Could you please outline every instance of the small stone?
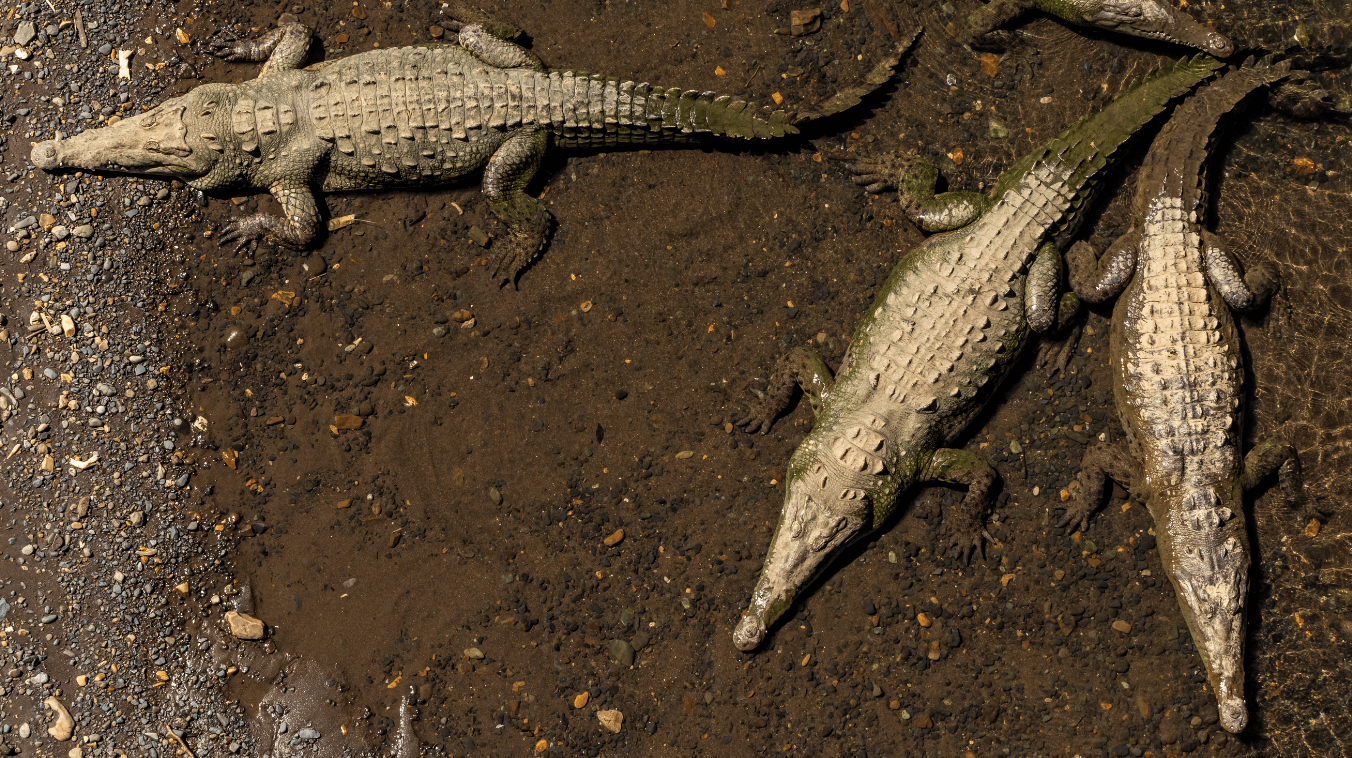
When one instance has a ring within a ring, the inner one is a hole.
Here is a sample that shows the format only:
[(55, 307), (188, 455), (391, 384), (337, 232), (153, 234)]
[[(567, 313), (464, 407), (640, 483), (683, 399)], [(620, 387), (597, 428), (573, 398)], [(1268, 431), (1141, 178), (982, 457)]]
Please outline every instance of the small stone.
[(1112, 622), (1111, 627), (1115, 630), (1122, 633), (1129, 633), (1131, 629), (1130, 624), (1122, 619), (1118, 619)]
[(342, 509), (349, 508), (352, 503), (352, 499), (346, 499), (338, 502), (335, 506), (336, 509)]
[(620, 711), (616, 710), (597, 711), (597, 716), (601, 726), (612, 733), (618, 734), (622, 730), (623, 715)]
[(296, 733), (296, 738), (303, 740), (318, 740), (321, 736), (320, 732), (312, 728), (304, 728)]
[(36, 37), (36, 30), (34, 24), (28, 21), (21, 21), (17, 26), (14, 38), (16, 44), (22, 46), (26, 45)]
[(30, 736), (31, 732), (31, 726), (26, 722), (20, 726), (18, 732), (21, 739), (26, 739)]
[(495, 486), (488, 490), (488, 496), (494, 505), (501, 505), (502, 501), (502, 496)]
[(464, 650), (464, 654), (467, 659), (474, 660), (481, 660), (485, 658), (484, 654), (478, 647), (472, 647)]
[[(445, 35), (445, 30), (440, 26), (436, 25), (432, 25), (429, 30), (430, 36), (435, 39), (440, 39)], [(539, 752), (538, 747), (536, 752)]]
[(622, 528), (615, 531), (615, 532), (603, 539), (603, 543), (608, 547), (614, 546), (620, 543), (624, 538), (624, 531)]
[(549, 742), (545, 739), (541, 739), (534, 745), (534, 752), (537, 754), (542, 754), (548, 751), (549, 747)]
[(681, 460), (692, 458), (695, 452), (688, 450), (678, 452), (675, 456), (676, 459)]
[(573, 707), (576, 709), (581, 709), (585, 707), (589, 700), (589, 694), (587, 691), (583, 691), (576, 696), (573, 701)]
[(1321, 525), (1317, 519), (1311, 519), (1304, 529), (1304, 534), (1308, 537), (1313, 538), (1318, 535)]
[(635, 653), (634, 649), (627, 641), (620, 639), (612, 639), (607, 646), (609, 651), (616, 661), (618, 663), (625, 667), (633, 666)]
[(917, 614), (917, 622), (923, 627), (928, 628), (932, 626), (932, 621), (928, 615), (922, 612)]
[(1012, 580), (1016, 578), (1016, 574), (1005, 574), (1001, 576), (1000, 582), (1002, 587), (1007, 587)]
[(51, 231), (52, 236), (58, 241), (65, 240), (70, 234), (69, 228), (63, 225), (56, 225)]
[(78, 225), (72, 230), (72, 234), (76, 237), (82, 239), (88, 239), (94, 236), (94, 228), (91, 224)]
[(341, 414), (334, 417), (333, 426), (338, 430), (355, 430), (361, 428), (364, 422), (363, 418), (357, 415), (351, 414)]
[(83, 751), (81, 747), (76, 747), (68, 751), (68, 758), (83, 758)]
[(186, 581), (175, 586), (174, 590), (185, 596), (189, 593), (189, 585)]
[(262, 639), (265, 631), (265, 626), (262, 621), (251, 616), (234, 611), (229, 611), (224, 615), (232, 635), (239, 639), (252, 640)]
[(52, 726), (47, 729), (48, 734), (58, 741), (65, 741), (70, 739), (74, 730), (74, 720), (68, 711), (56, 697), (52, 696), (47, 698), (44, 702), (50, 709), (56, 713), (56, 719)]
[(88, 681), (88, 675), (78, 675), (76, 678), (77, 685), (83, 687), (87, 685)]
[(476, 225), (471, 227), (467, 233), (469, 238), (473, 243), (482, 247), (487, 247), (490, 240), (490, 236)]

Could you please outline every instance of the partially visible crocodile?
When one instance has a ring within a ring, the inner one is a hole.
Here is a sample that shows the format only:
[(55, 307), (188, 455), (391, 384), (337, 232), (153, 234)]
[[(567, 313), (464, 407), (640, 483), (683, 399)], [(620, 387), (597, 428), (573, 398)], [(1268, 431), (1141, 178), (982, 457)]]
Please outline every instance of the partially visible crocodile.
[(1276, 289), (1275, 272), (1263, 265), (1243, 274), (1221, 240), (1204, 229), (1207, 148), (1218, 121), (1251, 91), (1289, 77), (1286, 64), (1243, 66), (1204, 88), (1180, 107), (1156, 139), (1138, 175), (1134, 212), (1139, 224), (1115, 241), (1096, 269), (1088, 246), (1078, 242), (1070, 254), (1073, 287), (1083, 300), (1099, 303), (1127, 288), (1114, 309), (1110, 342), (1115, 401), (1126, 430), (1126, 443), (1096, 445), (1086, 453), (1081, 470), (1082, 484), (1063, 521), (1085, 531), (1090, 514), (1102, 498), (1106, 476), (1118, 481), (1145, 500), (1154, 521), (1158, 550), (1218, 701), (1221, 726), (1236, 734), (1245, 728), (1243, 645), (1250, 560), (1243, 508), (1243, 493), (1275, 470), (1288, 497), (1303, 502), (1298, 460), (1292, 446), (1267, 442), (1240, 459), (1243, 420), (1241, 346), (1229, 308), (1251, 308)]
[(1087, 116), (1011, 167), (999, 179), (992, 197), (966, 192), (932, 193), (937, 173), (928, 163), (910, 170), (895, 157), (855, 165), (860, 181), (876, 192), (895, 180), (908, 211), (926, 231), (942, 231), (902, 258), (861, 320), (835, 380), (820, 356), (801, 349), (784, 356), (761, 402), (737, 422), (765, 432), (792, 396), (795, 377), (811, 400), (818, 421), (789, 462), (784, 507), (750, 605), (733, 634), (738, 649), (754, 650), (800, 592), (843, 548), (884, 525), (904, 492), (923, 480), (960, 483), (969, 486), (956, 520), (955, 536), (964, 560), (983, 549), (983, 512), (998, 475), (986, 461), (970, 452), (948, 447), (985, 405), (1016, 362), (1032, 331), (1049, 331), (1062, 316), (1056, 296), (1061, 257), (1054, 241), (1073, 232), (1098, 176), (1118, 147), (1169, 105), (1224, 64), (1201, 55), (1138, 82), (1100, 112)]
[(1157, 0), (995, 0), (969, 14), (966, 29), (960, 31), (958, 38), (977, 49), (1002, 49), (1010, 47), (1015, 33), (997, 28), (1028, 10), (1040, 9), (1073, 24), (1103, 29), (1140, 37), (1165, 41), (1192, 47), (1219, 57), (1228, 57), (1234, 49), (1229, 39), (1199, 23), (1171, 3)]
[(510, 281), (542, 250), (552, 218), (542, 203), (523, 192), (550, 144), (579, 147), (620, 146), (687, 141), (707, 134), (745, 138), (777, 137), (798, 132), (799, 124), (843, 111), (886, 82), (915, 35), (901, 44), (858, 85), (832, 96), (810, 111), (759, 110), (723, 95), (657, 87), (580, 72), (549, 71), (534, 53), (504, 39), (515, 32), (474, 22), (460, 27), (457, 45), (429, 45), (372, 51), (299, 69), (310, 46), (311, 30), (292, 22), (255, 41), (216, 41), (216, 53), (230, 60), (266, 60), (258, 79), (238, 84), (208, 84), (118, 124), (63, 140), (42, 141), (32, 149), (31, 161), (44, 169), (77, 168), (179, 178), (199, 192), (267, 188), (282, 207), (283, 217), (261, 213), (230, 224), (221, 236), (222, 245), (266, 238), (289, 248), (304, 248), (316, 239), (320, 217), (311, 187), (332, 191), (441, 185), (481, 169), (491, 209), (511, 232), (497, 254), (493, 276)]

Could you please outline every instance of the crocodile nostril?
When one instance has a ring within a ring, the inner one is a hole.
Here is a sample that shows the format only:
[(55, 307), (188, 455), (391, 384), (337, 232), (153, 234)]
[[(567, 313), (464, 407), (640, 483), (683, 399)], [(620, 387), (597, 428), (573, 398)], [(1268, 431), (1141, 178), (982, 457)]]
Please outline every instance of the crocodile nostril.
[(31, 159), (35, 165), (44, 169), (48, 169), (56, 167), (58, 162), (58, 153), (55, 145), (46, 142), (36, 145), (31, 154)]

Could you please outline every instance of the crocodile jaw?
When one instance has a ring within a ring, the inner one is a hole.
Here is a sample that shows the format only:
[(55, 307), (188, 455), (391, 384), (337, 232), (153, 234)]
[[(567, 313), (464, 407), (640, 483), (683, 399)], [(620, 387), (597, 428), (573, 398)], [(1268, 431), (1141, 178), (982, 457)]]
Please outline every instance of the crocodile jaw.
[(1233, 51), (1233, 45), (1227, 37), (1209, 29), (1178, 9), (1157, 3), (1153, 0), (1104, 0), (1097, 9), (1085, 12), (1083, 16), (1084, 23), (1130, 35), (1166, 41), (1198, 48), (1220, 58), (1228, 57)]
[(111, 126), (90, 130), (69, 139), (43, 141), (34, 146), (30, 158), (35, 165), (48, 171), (67, 168), (158, 176), (193, 177), (208, 173), (216, 159), (205, 149), (193, 149), (187, 139), (188, 128), (183, 116), (188, 105), (180, 98), (175, 98), (149, 111), (123, 120)]
[(836, 500), (834, 505), (826, 505), (833, 498), (823, 497), (820, 491), (809, 493), (810, 489), (803, 477), (791, 477), (784, 507), (749, 607), (733, 633), (734, 644), (741, 651), (752, 651), (763, 642), (771, 625), (790, 608), (799, 593), (822, 569), (826, 568), (839, 549), (863, 534), (870, 521), (871, 511), (867, 499)]
[[(1231, 733), (1241, 733), (1248, 722), (1244, 694), (1243, 642), (1250, 561), (1242, 513), (1224, 506), (1219, 498), (1205, 491), (1194, 495), (1168, 498), (1176, 503), (1168, 512), (1164, 529), (1157, 518), (1157, 539), (1162, 563), (1174, 587), (1182, 613), (1207, 671), (1209, 681), (1216, 697), (1222, 726)], [(1209, 502), (1205, 507), (1197, 508), (1188, 506)]]

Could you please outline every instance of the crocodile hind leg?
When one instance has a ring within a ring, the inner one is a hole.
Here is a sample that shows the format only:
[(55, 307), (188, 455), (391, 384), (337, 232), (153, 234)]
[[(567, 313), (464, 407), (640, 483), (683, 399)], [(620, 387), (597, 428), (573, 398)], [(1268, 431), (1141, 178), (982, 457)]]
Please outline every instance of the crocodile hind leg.
[(301, 23), (286, 24), (259, 38), (251, 40), (241, 40), (229, 35), (220, 35), (210, 41), (211, 53), (227, 61), (253, 61), (266, 60), (259, 76), (266, 76), (270, 70), (297, 69), (307, 57), (313, 30)]
[(1130, 282), (1135, 270), (1140, 234), (1139, 230), (1133, 229), (1115, 239), (1097, 262), (1091, 245), (1082, 240), (1076, 242), (1067, 253), (1066, 260), (1071, 288), (1082, 301), (1093, 304), (1103, 303), (1119, 294)]
[(1266, 263), (1261, 263), (1245, 273), (1220, 236), (1204, 231), (1202, 235), (1204, 243), (1204, 260), (1207, 278), (1231, 307), (1240, 310), (1251, 308), (1267, 300), (1279, 287), (1279, 279), (1274, 267)]
[(966, 28), (960, 31), (958, 37), (960, 42), (976, 50), (999, 52), (1003, 52), (1016, 46), (1019, 39), (1017, 33), (999, 28), (1035, 5), (1029, 0), (992, 0), (994, 1), (974, 11), (968, 16)]
[(282, 207), (284, 217), (261, 213), (232, 222), (221, 230), (219, 245), (234, 244), (236, 253), (254, 240), (267, 239), (281, 246), (293, 249), (302, 249), (314, 241), (318, 234), (319, 212), (312, 192), (304, 182), (298, 179), (285, 179), (274, 183), (269, 189), (275, 199)]
[(543, 247), (553, 218), (538, 199), (530, 197), (523, 191), (540, 164), (547, 145), (547, 133), (540, 129), (520, 130), (504, 141), (492, 155), (484, 171), (483, 191), (488, 198), (491, 211), (509, 228), (509, 234), (501, 242), (491, 274), (499, 285), (514, 282), (521, 270), (531, 263)]
[(1247, 492), (1257, 487), (1262, 480), (1275, 472), (1278, 478), (1278, 482), (1288, 506), (1299, 512), (1304, 519), (1327, 518), (1330, 514), (1316, 504), (1315, 499), (1308, 496), (1297, 451), (1289, 444), (1270, 439), (1257, 445), (1245, 456), (1240, 482), (1241, 489)]
[(934, 190), (939, 177), (938, 170), (931, 162), (913, 155), (891, 152), (853, 162), (848, 167), (856, 184), (864, 185), (865, 192), (876, 193), (896, 188), (903, 211), (922, 231), (939, 232), (953, 230), (971, 223), (992, 205), (992, 200), (979, 193), (953, 191), (935, 194)]
[(953, 533), (952, 547), (958, 550), (961, 562), (966, 564), (974, 553), (984, 559), (984, 540), (994, 541), (984, 527), (984, 513), (1000, 481), (999, 473), (984, 459), (968, 451), (944, 448), (936, 451), (930, 461), (926, 473), (925, 480), (964, 485), (969, 490), (959, 506)]
[(1099, 443), (1086, 451), (1081, 464), (1080, 485), (1062, 519), (1056, 526), (1072, 528), (1081, 533), (1087, 532), (1090, 517), (1104, 499), (1107, 480), (1111, 479), (1131, 489), (1139, 469), (1125, 442)]
[(779, 358), (770, 378), (769, 386), (756, 402), (743, 409), (734, 416), (733, 423), (751, 433), (759, 431), (768, 434), (775, 419), (788, 408), (793, 396), (794, 384), (800, 386), (808, 399), (815, 415), (820, 414), (824, 394), (834, 382), (834, 376), (824, 361), (816, 352), (802, 348), (795, 348)]
[(538, 71), (546, 71), (544, 63), (532, 52), (495, 34), (480, 24), (475, 23), (464, 26), (459, 32), (458, 39), (460, 45), (486, 64), (499, 68), (526, 68)]

